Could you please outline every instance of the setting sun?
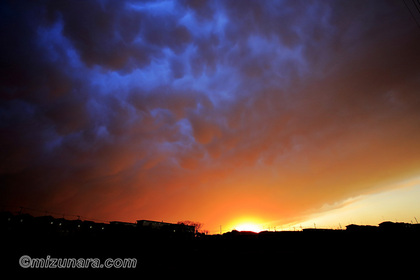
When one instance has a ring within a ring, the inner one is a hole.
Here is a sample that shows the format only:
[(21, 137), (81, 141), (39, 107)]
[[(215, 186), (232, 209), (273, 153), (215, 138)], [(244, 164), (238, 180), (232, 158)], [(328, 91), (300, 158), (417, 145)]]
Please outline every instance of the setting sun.
[(258, 233), (259, 232), (263, 230), (261, 226), (257, 224), (251, 223), (244, 223), (235, 227), (236, 230), (241, 231), (250, 231)]

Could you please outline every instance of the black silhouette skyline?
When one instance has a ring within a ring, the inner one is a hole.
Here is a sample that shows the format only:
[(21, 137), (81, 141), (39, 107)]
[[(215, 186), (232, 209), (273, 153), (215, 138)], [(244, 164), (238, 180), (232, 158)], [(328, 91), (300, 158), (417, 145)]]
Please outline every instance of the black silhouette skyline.
[[(324, 265), (342, 268), (349, 264), (343, 263), (353, 260), (353, 264), (363, 265), (364, 273), (370, 272), (371, 268), (365, 266), (367, 262), (392, 263), (394, 267), (399, 269), (417, 262), (415, 253), (419, 248), (420, 224), (398, 223), (386, 221), (377, 226), (357, 225), (347, 225), (345, 230), (333, 229), (306, 228), (301, 231), (264, 231), (259, 233), (236, 230), (219, 235), (208, 235), (196, 232), (194, 227), (182, 224), (174, 224), (156, 221), (140, 220), (135, 223), (117, 222), (103, 223), (41, 216), (35, 217), (28, 214), (13, 214), (9, 212), (0, 212), (0, 232), (2, 239), (2, 265), (4, 269), (24, 272), (33, 271), (48, 272), (47, 268), (23, 268), (19, 266), (19, 257), (30, 256), (34, 258), (65, 258), (69, 259), (88, 258), (102, 259), (113, 257), (135, 259), (137, 266), (130, 269), (114, 269), (122, 276), (124, 272), (137, 273), (147, 272), (158, 270), (163, 276), (188, 266), (190, 273), (201, 273), (208, 270), (227, 273), (248, 266), (248, 270), (253, 272), (262, 269), (271, 269), (280, 263), (294, 269), (302, 265), (313, 268)], [(93, 272), (100, 273), (110, 269), (99, 268), (83, 269), (76, 266), (72, 268), (54, 268), (51, 273), (61, 270), (80, 273)]]

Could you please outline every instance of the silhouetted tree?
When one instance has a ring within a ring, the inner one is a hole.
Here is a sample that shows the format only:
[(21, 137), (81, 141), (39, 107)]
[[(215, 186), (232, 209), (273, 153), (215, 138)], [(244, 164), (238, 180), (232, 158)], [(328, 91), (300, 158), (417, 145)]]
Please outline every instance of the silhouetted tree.
[(185, 221), (179, 221), (178, 224), (181, 224), (189, 226), (194, 226), (196, 234), (197, 233), (201, 232), (201, 231), (203, 224), (201, 223), (187, 220)]

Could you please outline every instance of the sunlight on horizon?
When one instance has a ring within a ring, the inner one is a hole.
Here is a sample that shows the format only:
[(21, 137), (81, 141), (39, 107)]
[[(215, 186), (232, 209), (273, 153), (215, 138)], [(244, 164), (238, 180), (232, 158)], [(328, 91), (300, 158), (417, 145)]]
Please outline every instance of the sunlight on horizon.
[(420, 197), (420, 177), (416, 177), (396, 183), (385, 191), (349, 198), (343, 201), (336, 207), (330, 206), (326, 206), (327, 210), (321, 210), (316, 213), (310, 215), (300, 222), (291, 223), (282, 227), (292, 231), (294, 226), (296, 229), (317, 227), (322, 228), (344, 229), (348, 224), (373, 225), (377, 225), (384, 221), (412, 223), (417, 223), (416, 219), (420, 221), (420, 205), (418, 201)]
[(240, 231), (249, 231), (253, 232), (258, 233), (262, 231), (263, 231), (263, 229), (260, 225), (252, 223), (243, 223), (245, 224), (241, 224), (235, 227), (235, 230)]
[(228, 232), (229, 231), (235, 230), (240, 231), (249, 231), (258, 233), (264, 230), (263, 224), (261, 219), (254, 216), (244, 216), (239, 218), (232, 221), (230, 225), (226, 228)]

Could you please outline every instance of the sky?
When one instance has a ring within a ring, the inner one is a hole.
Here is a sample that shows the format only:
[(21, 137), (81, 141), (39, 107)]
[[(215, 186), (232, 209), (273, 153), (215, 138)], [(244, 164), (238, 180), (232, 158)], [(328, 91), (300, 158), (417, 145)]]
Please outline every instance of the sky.
[(270, 228), (315, 221), (328, 227), (349, 222), (380, 223), (382, 218), (409, 220), (420, 216), (420, 143), (420, 21), (420, 17), (413, 3), (395, 0), (251, 1), (84, 1), (3, 1), (0, 5), (1, 58), (0, 89), (0, 206), (4, 208), (19, 206), (104, 220), (134, 221), (143, 219), (173, 222), (188, 220), (199, 222), (211, 233), (233, 229), (240, 223), (256, 223)]

